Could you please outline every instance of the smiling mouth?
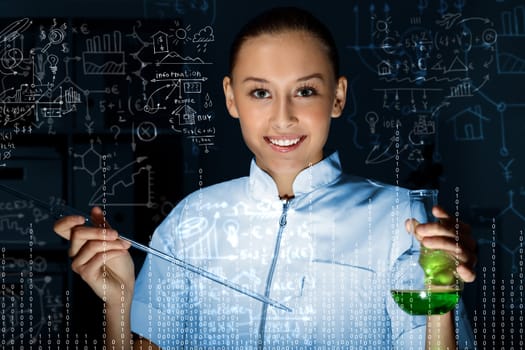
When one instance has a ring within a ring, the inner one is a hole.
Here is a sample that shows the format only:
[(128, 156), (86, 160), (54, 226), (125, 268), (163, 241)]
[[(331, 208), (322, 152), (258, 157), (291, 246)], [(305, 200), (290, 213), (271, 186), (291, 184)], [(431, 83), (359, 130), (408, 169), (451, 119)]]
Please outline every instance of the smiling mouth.
[(280, 150), (289, 150), (294, 148), (300, 144), (306, 137), (307, 136), (299, 136), (295, 137), (282, 137), (278, 138), (272, 137), (265, 137), (266, 141), (271, 145), (279, 149)]
[(292, 139), (278, 139), (268, 138), (268, 139), (272, 144), (283, 147), (291, 146), (296, 144), (302, 139), (299, 137)]

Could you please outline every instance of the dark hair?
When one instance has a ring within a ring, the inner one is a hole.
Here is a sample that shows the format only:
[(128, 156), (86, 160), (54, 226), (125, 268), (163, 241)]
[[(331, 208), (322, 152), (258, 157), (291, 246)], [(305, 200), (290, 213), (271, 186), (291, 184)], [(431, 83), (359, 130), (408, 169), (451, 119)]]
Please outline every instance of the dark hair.
[(332, 64), (335, 76), (337, 77), (339, 73), (339, 58), (335, 41), (330, 31), (324, 24), (308, 11), (294, 7), (277, 7), (264, 12), (260, 14), (244, 25), (233, 40), (230, 50), (229, 71), (231, 76), (240, 49), (242, 45), (247, 39), (256, 37), (263, 34), (275, 34), (287, 31), (303, 31), (308, 33), (319, 39), (321, 43), (325, 46), (328, 57)]

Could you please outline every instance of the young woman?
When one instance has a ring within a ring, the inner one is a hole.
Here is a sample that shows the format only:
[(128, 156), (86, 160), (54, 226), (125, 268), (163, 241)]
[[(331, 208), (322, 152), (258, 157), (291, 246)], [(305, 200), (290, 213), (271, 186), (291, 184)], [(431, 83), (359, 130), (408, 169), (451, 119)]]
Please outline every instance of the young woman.
[[(106, 339), (119, 347), (130, 348), (132, 332), (140, 337), (133, 341), (135, 348), (157, 347), (170, 348), (280, 349), (339, 348), (407, 349), (472, 347), (465, 316), (455, 320), (453, 312), (438, 316), (410, 316), (399, 309), (391, 298), (389, 284), (392, 264), (411, 244), (414, 236), (404, 233), (404, 220), (409, 217), (407, 190), (342, 174), (337, 153), (323, 154), (323, 148), (328, 136), (331, 118), (340, 117), (345, 103), (348, 80), (338, 75), (338, 59), (334, 40), (324, 25), (307, 12), (294, 8), (277, 8), (261, 14), (243, 28), (232, 44), (230, 74), (222, 80), (227, 108), (231, 116), (239, 120), (243, 138), (254, 155), (249, 176), (210, 186), (187, 196), (156, 230), (150, 244), (157, 249), (211, 272), (287, 306), (289, 310), (278, 308), (222, 286), (153, 256), (148, 256), (136, 281), (127, 243), (117, 239), (117, 233), (105, 225), (100, 209), (94, 208), (91, 215), (98, 227), (86, 227), (81, 217), (71, 216), (56, 222), (55, 231), (71, 241), (72, 266), (105, 302)], [(475, 243), (468, 230), (460, 232), (458, 247), (452, 219), (441, 209), (435, 206), (434, 213), (441, 223), (417, 225), (416, 236), (426, 246), (451, 252), (459, 262), (457, 270), (464, 281), (474, 281)]]

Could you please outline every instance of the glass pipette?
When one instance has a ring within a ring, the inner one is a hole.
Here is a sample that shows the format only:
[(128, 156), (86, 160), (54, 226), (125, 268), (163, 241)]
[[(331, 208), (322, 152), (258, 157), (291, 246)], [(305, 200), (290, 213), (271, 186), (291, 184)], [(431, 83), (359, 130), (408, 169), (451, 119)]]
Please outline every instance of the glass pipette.
[[(248, 289), (240, 285), (230, 281), (222, 277), (170, 255), (151, 247), (144, 245), (124, 236), (119, 233), (119, 238), (130, 243), (132, 247), (151, 254), (186, 270), (194, 273), (247, 296), (274, 307), (285, 311), (292, 312), (292, 309), (257, 292)], [(36, 205), (47, 211), (56, 219), (69, 215), (78, 215), (84, 217), (87, 222), (91, 222), (90, 216), (72, 207), (62, 204), (49, 204), (29, 194), (19, 191), (7, 186), (0, 184), (0, 189), (5, 192), (24, 200), (31, 200)]]

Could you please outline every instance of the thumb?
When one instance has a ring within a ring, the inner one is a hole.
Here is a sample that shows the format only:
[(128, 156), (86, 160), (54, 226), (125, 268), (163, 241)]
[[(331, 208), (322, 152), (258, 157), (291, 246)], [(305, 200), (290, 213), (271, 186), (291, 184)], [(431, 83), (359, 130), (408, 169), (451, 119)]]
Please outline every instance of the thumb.
[(413, 233), (414, 235), (416, 226), (420, 224), (419, 223), (416, 219), (412, 218), (405, 220), (405, 228), (408, 233)]

